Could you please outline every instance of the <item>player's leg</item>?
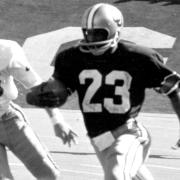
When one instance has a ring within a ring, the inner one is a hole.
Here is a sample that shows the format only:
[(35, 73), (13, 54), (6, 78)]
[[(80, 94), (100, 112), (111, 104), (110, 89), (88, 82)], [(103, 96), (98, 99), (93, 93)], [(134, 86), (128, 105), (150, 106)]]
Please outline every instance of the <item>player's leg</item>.
[(24, 164), (35, 177), (40, 180), (42, 179), (45, 180), (54, 180), (58, 178), (59, 172), (55, 164), (52, 160), (49, 154), (46, 149), (42, 145), (37, 137), (30, 127), (28, 123), (26, 122), (21, 110), (18, 106), (12, 105), (11, 108), (10, 112), (4, 116), (4, 118), (9, 120), (4, 120), (4, 125), (9, 134), (9, 142), (10, 140), (9, 148)]
[(7, 141), (7, 136), (6, 129), (4, 127), (1, 117), (0, 118), (0, 179), (5, 180), (5, 179), (10, 180), (14, 179), (13, 178), (13, 176), (12, 176), (8, 162), (6, 147)]
[[(138, 123), (138, 126), (140, 130), (140, 139), (139, 139), (142, 145), (143, 149), (143, 150), (142, 154), (140, 152), (139, 156), (141, 157), (142, 155), (143, 153), (143, 161), (144, 163), (146, 159), (147, 159), (149, 155), (149, 151), (151, 143), (151, 139), (150, 135), (145, 127), (140, 123)], [(133, 180), (154, 180), (154, 178), (152, 174), (146, 166), (145, 164), (142, 164)], [(138, 158), (138, 154), (136, 157)]]
[(117, 139), (116, 140), (114, 144), (102, 151), (100, 151), (95, 147), (97, 146), (93, 145), (95, 149), (97, 156), (99, 159), (101, 163), (104, 170), (104, 172), (105, 180), (132, 180), (132, 177), (130, 172), (131, 170), (131, 164), (130, 158), (134, 158), (130, 156), (132, 155), (128, 153), (131, 147), (136, 151), (137, 147), (139, 144), (138, 142), (133, 135), (128, 134), (122, 136)]
[[(140, 133), (138, 129), (137, 131), (139, 132), (135, 133), (134, 128), (132, 132), (131, 129), (127, 134), (119, 135), (119, 137), (115, 136), (117, 137), (115, 143), (109, 147), (102, 151), (99, 151), (96, 146), (92, 140), (92, 144), (94, 147), (98, 157), (103, 167), (105, 174), (105, 179), (108, 180), (132, 180), (132, 179), (137, 173), (144, 161), (144, 147), (141, 143), (137, 137), (136, 133)], [(140, 140), (143, 141), (143, 138)]]
[(0, 179), (3, 180), (13, 180), (13, 177), (10, 171), (9, 165), (8, 164), (7, 153), (4, 145), (0, 144)]
[(146, 166), (147, 165), (143, 164), (138, 171), (136, 175), (133, 179), (134, 180), (154, 180), (154, 176), (153, 178), (152, 174)]

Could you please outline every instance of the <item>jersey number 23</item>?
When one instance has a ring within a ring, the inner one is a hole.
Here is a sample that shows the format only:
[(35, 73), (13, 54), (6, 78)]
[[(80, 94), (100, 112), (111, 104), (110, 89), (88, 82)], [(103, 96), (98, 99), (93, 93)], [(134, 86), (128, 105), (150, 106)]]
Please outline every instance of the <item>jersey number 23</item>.
[[(101, 73), (97, 70), (95, 69), (91, 69), (93, 70), (83, 70), (80, 74), (79, 76), (80, 84), (85, 85), (87, 79), (91, 79), (92, 83), (88, 87), (83, 100), (82, 103), (83, 112), (102, 112), (103, 107), (110, 113), (123, 114), (127, 112), (130, 108), (130, 95), (129, 91), (131, 84), (132, 77), (131, 76), (128, 72), (115, 70), (111, 71), (110, 73), (105, 76), (105, 81), (103, 81), (103, 77)], [(119, 104), (115, 104), (113, 98), (105, 97), (104, 97), (102, 105), (101, 103), (92, 103), (91, 101), (93, 97), (100, 88), (100, 87), (105, 85), (110, 85), (114, 86), (114, 98), (119, 95), (121, 98), (121, 103)], [(116, 80), (120, 80), (123, 82), (122, 85), (116, 85)]]

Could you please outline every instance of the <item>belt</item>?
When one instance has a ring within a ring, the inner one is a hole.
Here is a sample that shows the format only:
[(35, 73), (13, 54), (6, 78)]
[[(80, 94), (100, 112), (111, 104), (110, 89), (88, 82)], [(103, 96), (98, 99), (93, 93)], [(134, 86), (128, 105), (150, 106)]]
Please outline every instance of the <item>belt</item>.
[(137, 123), (135, 119), (132, 118), (130, 119), (124, 124), (113, 130), (109, 131), (108, 131), (97, 136), (91, 139), (92, 142), (96, 148), (100, 151), (104, 150), (105, 149), (113, 144), (115, 140), (116, 139), (121, 135), (128, 131), (129, 130), (135, 129), (137, 127)]
[(130, 119), (124, 124), (113, 130), (111, 130), (111, 132), (115, 139), (119, 137), (119, 136), (123, 134), (127, 131), (131, 129), (131, 130), (136, 127), (137, 127), (137, 121), (133, 118)]

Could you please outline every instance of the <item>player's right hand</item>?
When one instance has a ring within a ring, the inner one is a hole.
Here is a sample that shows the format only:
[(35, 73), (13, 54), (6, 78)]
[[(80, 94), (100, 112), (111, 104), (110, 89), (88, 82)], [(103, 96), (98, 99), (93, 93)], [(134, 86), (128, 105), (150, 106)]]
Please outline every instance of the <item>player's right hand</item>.
[(78, 135), (67, 125), (67, 127), (64, 123), (63, 126), (59, 123), (55, 123), (57, 124), (54, 124), (54, 131), (56, 136), (60, 138), (61, 138), (61, 139), (63, 143), (64, 144), (68, 144), (69, 146), (69, 147), (73, 144), (71, 143), (77, 144), (77, 139)]

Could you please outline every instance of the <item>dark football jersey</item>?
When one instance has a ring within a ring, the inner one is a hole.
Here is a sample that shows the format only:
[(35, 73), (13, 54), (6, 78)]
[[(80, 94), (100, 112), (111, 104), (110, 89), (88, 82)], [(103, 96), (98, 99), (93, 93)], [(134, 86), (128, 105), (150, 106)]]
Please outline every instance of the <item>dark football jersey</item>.
[(77, 90), (79, 98), (79, 103), (84, 117), (85, 123), (89, 136), (92, 137), (96, 136), (106, 131), (114, 129), (123, 124), (129, 119), (137, 116), (144, 100), (145, 92), (146, 88), (159, 88), (165, 77), (173, 73), (172, 71), (163, 65), (162, 57), (154, 50), (138, 46), (132, 43), (126, 42), (120, 42), (117, 49), (113, 54), (107, 51), (105, 54), (99, 56), (95, 56), (90, 53), (81, 52), (78, 46), (67, 49), (57, 55), (55, 62), (55, 68), (53, 76), (56, 79), (60, 80), (65, 83), (65, 85), (73, 91)]

